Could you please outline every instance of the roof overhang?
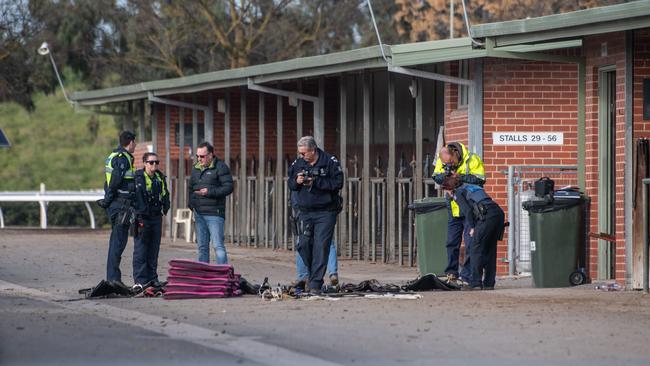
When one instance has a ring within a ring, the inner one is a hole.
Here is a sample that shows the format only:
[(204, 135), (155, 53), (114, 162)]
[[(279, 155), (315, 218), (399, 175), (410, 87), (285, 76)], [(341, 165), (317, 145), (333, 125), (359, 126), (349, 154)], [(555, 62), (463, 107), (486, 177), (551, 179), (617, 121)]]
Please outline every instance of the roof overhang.
[[(192, 93), (210, 90), (242, 86), (246, 86), (250, 77), (256, 83), (263, 83), (284, 80), (291, 80), (329, 75), (338, 73), (385, 67), (386, 63), (378, 46), (353, 50), (324, 55), (300, 58), (284, 61), (241, 68), (200, 74), (187, 77), (153, 81), (130, 85), (91, 91), (77, 92), (72, 95), (72, 100), (81, 105), (88, 106), (142, 99), (147, 97), (150, 92), (155, 96)], [(384, 52), (390, 57), (390, 47), (384, 45)]]
[(573, 39), (588, 35), (598, 34), (650, 27), (650, 0), (642, 0), (622, 4), (589, 9), (567, 13), (534, 18), (472, 26), (472, 33), (475, 38), (490, 38), (494, 40), (495, 47), (543, 42), (553, 40)]

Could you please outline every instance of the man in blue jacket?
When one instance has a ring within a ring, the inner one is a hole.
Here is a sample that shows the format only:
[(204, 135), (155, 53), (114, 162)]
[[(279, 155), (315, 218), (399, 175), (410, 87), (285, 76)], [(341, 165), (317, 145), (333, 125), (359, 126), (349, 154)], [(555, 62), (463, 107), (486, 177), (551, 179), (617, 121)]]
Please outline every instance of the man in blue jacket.
[(295, 193), (296, 202), (295, 207), (298, 212), (299, 230), (298, 251), (309, 271), (309, 286), (311, 294), (320, 294), (327, 265), (337, 215), (343, 205), (338, 191), (343, 187), (343, 172), (337, 159), (333, 156), (318, 148), (315, 139), (311, 136), (304, 136), (298, 142), (298, 153), (300, 157), (293, 162), (289, 169), (288, 176), (288, 184), (291, 191)]
[(190, 200), (189, 205), (193, 210), (195, 218), (198, 248), (199, 253), (198, 260), (202, 262), (209, 263), (210, 254), (209, 249), (210, 240), (212, 240), (216, 253), (216, 264), (227, 264), (228, 260), (224, 240), (225, 206), (226, 197), (233, 192), (233, 180), (228, 166), (214, 155), (214, 148), (209, 142), (203, 142), (197, 146), (196, 156), (198, 160), (192, 171), (188, 188)]

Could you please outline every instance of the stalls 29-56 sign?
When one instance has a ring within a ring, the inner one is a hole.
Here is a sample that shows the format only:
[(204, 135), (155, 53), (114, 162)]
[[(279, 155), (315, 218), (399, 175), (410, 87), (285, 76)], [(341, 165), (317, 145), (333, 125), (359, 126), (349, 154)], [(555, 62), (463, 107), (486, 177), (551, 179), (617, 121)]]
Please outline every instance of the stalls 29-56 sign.
[(563, 145), (563, 132), (493, 132), (493, 144), (496, 145)]

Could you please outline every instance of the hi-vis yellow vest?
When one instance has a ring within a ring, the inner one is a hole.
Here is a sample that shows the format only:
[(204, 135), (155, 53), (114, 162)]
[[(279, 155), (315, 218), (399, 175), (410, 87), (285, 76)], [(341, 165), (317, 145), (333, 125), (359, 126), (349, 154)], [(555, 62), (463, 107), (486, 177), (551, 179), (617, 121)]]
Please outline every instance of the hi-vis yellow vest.
[[(485, 173), (483, 163), (479, 156), (468, 151), (464, 145), (459, 143), (462, 149), (463, 158), (459, 166), (456, 170), (456, 173), (460, 175), (467, 174), (474, 175), (484, 180), (485, 180)], [(452, 199), (450, 203), (453, 217), (460, 217), (460, 210), (458, 204)], [(444, 173), (444, 166), (439, 157), (438, 156), (433, 175)]]
[[(160, 187), (161, 187), (158, 199), (161, 201), (167, 194), (166, 184), (164, 179), (162, 179), (162, 178), (158, 172), (155, 172), (154, 175), (156, 180), (160, 183)], [(146, 188), (147, 192), (151, 192), (152, 190), (152, 180), (146, 172), (142, 175), (144, 175), (146, 184)]]
[(135, 176), (135, 168), (133, 164), (132, 158), (126, 155), (122, 152), (113, 152), (106, 158), (105, 162), (105, 166), (106, 184), (109, 186), (113, 170), (111, 163), (114, 157), (119, 156), (126, 156), (129, 163), (129, 171), (128, 169), (123, 178), (127, 180), (133, 180)]

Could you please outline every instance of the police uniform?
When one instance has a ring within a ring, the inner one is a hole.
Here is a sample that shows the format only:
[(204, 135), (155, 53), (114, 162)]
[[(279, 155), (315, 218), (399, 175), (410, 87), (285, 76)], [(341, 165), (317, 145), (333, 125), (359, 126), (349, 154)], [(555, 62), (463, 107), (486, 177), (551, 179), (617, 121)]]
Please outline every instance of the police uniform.
[(495, 284), (496, 270), (496, 261), (497, 241), (502, 238), (504, 227), (504, 212), (485, 192), (483, 188), (477, 185), (463, 184), (454, 191), (454, 198), (459, 206), (460, 212), (466, 217), (468, 225), (474, 229), (471, 251), (471, 276), (469, 280), (470, 287), (476, 288), (493, 289)]
[(105, 172), (106, 180), (104, 188), (105, 194), (103, 206), (106, 207), (108, 215), (111, 221), (112, 229), (109, 242), (109, 246), (107, 262), (107, 275), (106, 277), (108, 281), (121, 281), (121, 273), (120, 268), (121, 256), (127, 244), (130, 224), (130, 219), (133, 208), (135, 187), (134, 178), (135, 169), (133, 162), (133, 157), (127, 150), (120, 146), (111, 153), (105, 160)]
[[(342, 202), (338, 192), (343, 186), (343, 172), (337, 159), (333, 156), (318, 148), (318, 159), (313, 166), (308, 163), (302, 158), (296, 159), (289, 168), (288, 177), (288, 184), (291, 191), (295, 192), (295, 207), (298, 211), (299, 229), (299, 237), (297, 249), (309, 271), (309, 288), (318, 291), (323, 286), (323, 277), (325, 273), (337, 215), (341, 208)], [(298, 184), (296, 179), (298, 174), (306, 171), (313, 180), (312, 185)]]
[(157, 268), (158, 257), (162, 232), (162, 215), (166, 215), (170, 207), (169, 195), (164, 174), (157, 169), (151, 178), (143, 169), (135, 171), (135, 209), (137, 226), (133, 258), (133, 277), (136, 284), (145, 284), (158, 281)]
[[(459, 209), (458, 205), (451, 197), (448, 201), (448, 233), (446, 245), (448, 262), (445, 273), (459, 277), (459, 251), (462, 239), (464, 236), (466, 249), (465, 254), (465, 259), (460, 277), (467, 279), (471, 277), (470, 268), (471, 249), (472, 239), (468, 234), (469, 228)], [(454, 146), (462, 155), (458, 166), (454, 171), (463, 183), (472, 184), (483, 186), (485, 182), (485, 173), (483, 163), (479, 156), (470, 152), (462, 143), (456, 142), (448, 144)], [(441, 184), (446, 175), (450, 172), (451, 167), (444, 165), (439, 157), (435, 165), (433, 176), (434, 181), (438, 184)]]

